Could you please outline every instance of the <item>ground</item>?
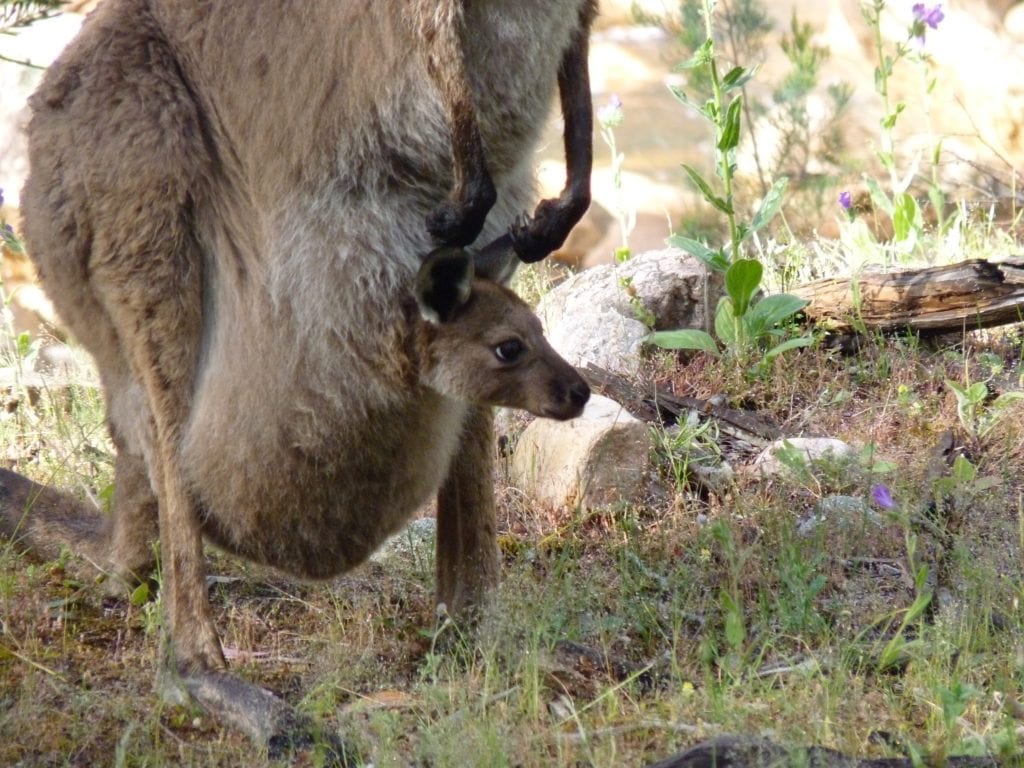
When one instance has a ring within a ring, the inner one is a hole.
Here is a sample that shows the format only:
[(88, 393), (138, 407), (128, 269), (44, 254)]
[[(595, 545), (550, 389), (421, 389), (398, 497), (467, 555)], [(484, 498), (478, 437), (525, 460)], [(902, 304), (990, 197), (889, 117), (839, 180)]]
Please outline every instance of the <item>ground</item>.
[[(430, 551), (418, 547), (325, 584), (301, 584), (210, 551), (211, 597), (228, 656), (236, 673), (270, 687), (328, 729), (343, 733), (379, 766), (612, 766), (649, 764), (704, 739), (726, 734), (760, 735), (789, 746), (815, 744), (864, 757), (982, 753), (1019, 757), (1024, 734), (1024, 475), (1023, 406), (1009, 409), (982, 440), (965, 435), (947, 379), (988, 379), (1001, 390), (1021, 389), (1020, 335), (997, 332), (950, 340), (866, 339), (857, 355), (844, 356), (821, 345), (755, 367), (668, 355), (652, 360), (640, 384), (702, 397), (719, 394), (783, 426), (787, 434), (824, 433), (866, 449), (855, 462), (763, 479), (738, 467), (737, 483), (716, 495), (675, 477), (663, 452), (664, 491), (647, 503), (599, 510), (538, 509), (500, 481), (505, 565), (502, 585), (477, 631), (463, 635), (435, 615)], [(32, 562), (4, 544), (0, 559), (0, 765), (252, 765), (279, 764), (196, 710), (161, 704), (152, 690), (159, 612), (155, 594), (136, 593), (132, 600), (103, 598), (97, 586), (72, 579), (68, 562)], [(32, 476), (105, 499), (112, 464), (96, 391), (84, 388), (13, 403), (5, 424), (8, 464)], [(895, 508), (826, 522), (802, 536), (795, 531), (824, 498), (841, 494), (872, 504), (872, 487), (888, 487)], [(938, 486), (938, 507), (928, 462), (946, 430), (953, 430), (976, 472)], [(318, 764), (316, 752), (300, 755), (298, 764)]]

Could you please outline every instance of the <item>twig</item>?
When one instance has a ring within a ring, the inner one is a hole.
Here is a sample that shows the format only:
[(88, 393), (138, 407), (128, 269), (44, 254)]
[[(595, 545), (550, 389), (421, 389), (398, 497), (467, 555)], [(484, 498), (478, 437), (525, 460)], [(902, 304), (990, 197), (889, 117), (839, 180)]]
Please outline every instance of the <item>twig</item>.
[(21, 60), (6, 56), (7, 55), (0, 54), (0, 61), (3, 61), (33, 69), (43, 71), (47, 68), (45, 66), (36, 64), (27, 59)]
[(67, 685), (69, 681), (64, 676), (52, 669), (26, 656), (10, 647), (5, 644), (0, 643), (0, 651), (10, 654), (11, 656), (36, 669), (61, 681)]
[(675, 733), (690, 735), (697, 734), (708, 728), (715, 728), (715, 725), (704, 725), (700, 726), (686, 723), (674, 723), (662, 720), (644, 719), (634, 723), (597, 729), (586, 733), (578, 733), (556, 734), (554, 738), (559, 742), (571, 744), (581, 744), (596, 738), (612, 737), (626, 734), (643, 729), (668, 731)]

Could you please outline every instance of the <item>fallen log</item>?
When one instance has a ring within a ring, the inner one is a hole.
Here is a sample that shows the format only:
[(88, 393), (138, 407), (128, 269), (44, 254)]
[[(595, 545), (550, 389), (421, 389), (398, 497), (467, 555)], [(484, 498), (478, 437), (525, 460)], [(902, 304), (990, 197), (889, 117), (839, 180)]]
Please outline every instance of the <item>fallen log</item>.
[(688, 412), (695, 412), (699, 417), (716, 419), (722, 432), (762, 449), (783, 436), (781, 429), (774, 424), (769, 423), (752, 412), (733, 408), (704, 399), (673, 394), (654, 386), (646, 387), (642, 390), (624, 377), (590, 363), (579, 372), (593, 389), (619, 402), (627, 411), (640, 420), (665, 425), (677, 423)]
[(853, 278), (829, 278), (799, 286), (790, 292), (811, 302), (802, 312), (828, 330), (842, 333), (873, 331), (886, 333), (914, 331), (926, 336), (992, 327), (1024, 321), (1024, 259), (1017, 258), (996, 262), (980, 259), (969, 260), (953, 265), (884, 273), (865, 273)]

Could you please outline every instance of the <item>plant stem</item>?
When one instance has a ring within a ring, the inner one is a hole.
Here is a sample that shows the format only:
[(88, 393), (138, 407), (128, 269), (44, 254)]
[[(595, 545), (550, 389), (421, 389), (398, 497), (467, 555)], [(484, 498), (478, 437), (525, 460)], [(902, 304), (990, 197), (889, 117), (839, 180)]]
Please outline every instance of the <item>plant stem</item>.
[(885, 7), (885, 0), (872, 0), (871, 4), (862, 11), (873, 33), (873, 39), (878, 63), (875, 87), (882, 99), (883, 109), (883, 116), (881, 124), (881, 148), (879, 158), (890, 175), (891, 189), (895, 190), (898, 184), (893, 153), (894, 144), (890, 122), (893, 118), (888, 82), (895, 59), (891, 62), (886, 62), (885, 50), (881, 30), (881, 14)]
[[(717, 109), (716, 122), (716, 148), (724, 190), (724, 198), (729, 209), (726, 214), (729, 226), (730, 238), (731, 261), (735, 262), (740, 258), (738, 230), (733, 205), (733, 190), (732, 169), (730, 165), (728, 153), (717, 149), (718, 142), (723, 132), (727, 108), (725, 104), (715, 56), (711, 54), (709, 64), (709, 69), (712, 85), (713, 99)], [(713, 40), (713, 17), (716, 0), (703, 0), (703, 8), (707, 40)]]

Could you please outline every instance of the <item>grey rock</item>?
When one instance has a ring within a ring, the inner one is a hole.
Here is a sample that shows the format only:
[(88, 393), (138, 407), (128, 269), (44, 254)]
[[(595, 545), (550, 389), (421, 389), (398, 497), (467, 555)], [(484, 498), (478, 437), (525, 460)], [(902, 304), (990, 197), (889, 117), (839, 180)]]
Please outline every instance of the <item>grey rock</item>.
[(705, 328), (721, 290), (719, 276), (710, 274), (703, 265), (680, 250), (672, 248), (641, 254), (624, 263), (596, 266), (572, 277), (548, 293), (538, 305), (537, 312), (555, 349), (575, 365), (583, 367), (589, 362), (623, 374), (634, 373), (639, 365), (642, 342), (649, 331), (640, 316), (650, 316), (655, 330), (691, 327)]
[(787, 471), (786, 465), (779, 459), (777, 454), (782, 451), (794, 451), (802, 460), (807, 469), (812, 470), (814, 464), (822, 462), (848, 461), (854, 459), (858, 453), (853, 447), (843, 441), (832, 438), (804, 438), (794, 437), (776, 441), (763, 450), (754, 462), (754, 466), (764, 476), (775, 476)]
[(882, 528), (886, 523), (879, 514), (869, 506), (866, 500), (860, 497), (844, 495), (831, 495), (823, 498), (816, 504), (814, 510), (797, 524), (797, 533), (802, 536), (809, 536), (823, 526), (844, 530), (854, 530), (866, 527)]

